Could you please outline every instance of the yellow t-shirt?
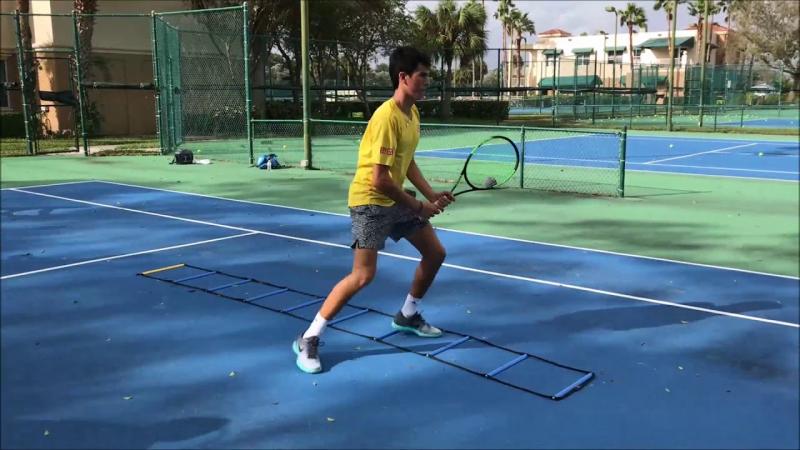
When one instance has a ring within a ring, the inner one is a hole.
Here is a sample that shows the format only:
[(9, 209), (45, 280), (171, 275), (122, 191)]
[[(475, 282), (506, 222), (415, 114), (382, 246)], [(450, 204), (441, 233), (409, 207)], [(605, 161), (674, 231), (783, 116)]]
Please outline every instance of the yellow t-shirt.
[(410, 164), (413, 159), (416, 148), (420, 138), (420, 129), (419, 114), (416, 106), (412, 106), (411, 115), (406, 115), (391, 97), (377, 109), (368, 123), (360, 144), (356, 171), (349, 189), (348, 206), (374, 205), (391, 206), (395, 202), (372, 187), (372, 173), (374, 164), (387, 165), (392, 179), (398, 187), (402, 188)]

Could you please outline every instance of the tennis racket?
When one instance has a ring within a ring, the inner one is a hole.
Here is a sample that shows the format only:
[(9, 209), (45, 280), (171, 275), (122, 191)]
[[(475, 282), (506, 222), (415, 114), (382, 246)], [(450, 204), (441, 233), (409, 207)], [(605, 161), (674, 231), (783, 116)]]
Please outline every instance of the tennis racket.
[[(497, 135), (489, 138), (474, 147), (465, 162), (459, 177), (451, 190), (454, 196), (474, 191), (479, 191), (500, 188), (514, 176), (520, 164), (520, 157), (518, 149), (512, 140), (506, 137)], [(462, 180), (466, 183), (465, 189), (455, 192)]]

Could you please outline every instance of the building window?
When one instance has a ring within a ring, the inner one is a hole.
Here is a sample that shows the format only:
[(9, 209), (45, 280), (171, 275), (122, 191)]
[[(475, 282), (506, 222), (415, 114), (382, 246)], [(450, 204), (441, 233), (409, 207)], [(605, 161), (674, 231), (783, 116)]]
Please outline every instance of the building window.
[(6, 88), (6, 82), (8, 78), (6, 72), (7, 68), (7, 64), (6, 60), (0, 60), (0, 108), (9, 108), (9, 97), (8, 92)]
[(580, 54), (576, 55), (576, 65), (581, 66), (587, 66), (589, 65), (590, 55), (588, 54)]
[(622, 63), (622, 51), (609, 51), (607, 52), (608, 56), (608, 63), (613, 65), (614, 64), (618, 65)]

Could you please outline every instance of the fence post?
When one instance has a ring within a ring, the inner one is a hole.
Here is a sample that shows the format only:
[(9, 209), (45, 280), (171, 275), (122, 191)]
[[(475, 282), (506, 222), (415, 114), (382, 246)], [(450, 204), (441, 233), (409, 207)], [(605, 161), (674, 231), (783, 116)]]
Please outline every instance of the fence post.
[(624, 198), (625, 192), (624, 188), (625, 184), (625, 176), (626, 154), (627, 126), (623, 126), (623, 129), (621, 135), (622, 138), (620, 143), (619, 152), (619, 175), (618, 196)]
[(156, 130), (160, 148), (160, 153), (164, 154), (165, 150), (164, 141), (163, 142), (164, 137), (161, 128), (161, 109), (160, 86), (158, 56), (157, 27), (156, 16), (155, 11), (151, 11), (152, 27), (153, 76), (155, 107)]
[(303, 104), (303, 123), (304, 161), (300, 164), (306, 169), (312, 169), (312, 159), (313, 157), (311, 145), (311, 124), (309, 116), (310, 101), (309, 96), (309, 57), (308, 53), (309, 25), (309, 15), (308, 6), (309, 0), (300, 0), (301, 5), (301, 48), (302, 62), (301, 66), (302, 70)]
[(88, 137), (85, 120), (85, 97), (82, 82), (82, 64), (80, 55), (81, 51), (77, 13), (74, 9), (72, 12), (74, 37), (74, 55), (76, 63), (76, 84), (78, 92), (79, 113), (80, 121), (80, 126), (84, 149), (84, 153), (87, 157), (89, 154)]
[(247, 135), (250, 164), (255, 164), (254, 154), (251, 116), (252, 112), (252, 102), (250, 86), (249, 61), (250, 54), (249, 35), (249, 14), (248, 1), (242, 2), (243, 16), (243, 47), (244, 69), (245, 99), (245, 115), (247, 130)]
[(28, 155), (34, 155), (33, 144), (30, 127), (31, 127), (31, 115), (29, 97), (28, 99), (26, 82), (25, 51), (22, 41), (21, 22), (20, 24), (21, 17), (20, 10), (15, 10), (15, 27), (18, 53), (17, 58), (17, 62), (20, 80), (21, 98), (27, 150)]
[(522, 190), (524, 188), (525, 162), (525, 149), (526, 135), (525, 128), (524, 124), (521, 128), (521, 140), (522, 138), (521, 144), (520, 167), (520, 178), (519, 185)]
[(714, 121), (713, 130), (716, 131), (717, 129), (717, 119), (719, 107), (715, 105), (714, 110)]

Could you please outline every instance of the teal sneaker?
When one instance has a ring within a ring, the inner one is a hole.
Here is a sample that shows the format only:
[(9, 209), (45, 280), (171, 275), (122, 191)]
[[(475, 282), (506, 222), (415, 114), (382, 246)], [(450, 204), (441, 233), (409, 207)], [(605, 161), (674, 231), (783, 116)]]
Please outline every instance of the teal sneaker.
[(392, 323), (392, 328), (396, 330), (413, 333), (420, 337), (433, 338), (439, 337), (443, 334), (441, 330), (427, 323), (419, 312), (416, 313), (410, 317), (406, 317), (399, 311), (395, 316)]
[(305, 339), (301, 334), (293, 343), (292, 347), (295, 354), (297, 355), (296, 362), (297, 367), (304, 372), (312, 374), (318, 373), (322, 371), (321, 361), (319, 356), (318, 349), (320, 344), (320, 340), (318, 336), (313, 336)]

